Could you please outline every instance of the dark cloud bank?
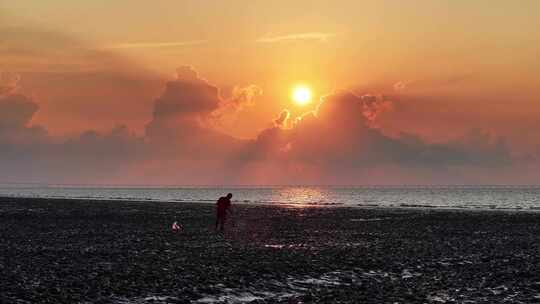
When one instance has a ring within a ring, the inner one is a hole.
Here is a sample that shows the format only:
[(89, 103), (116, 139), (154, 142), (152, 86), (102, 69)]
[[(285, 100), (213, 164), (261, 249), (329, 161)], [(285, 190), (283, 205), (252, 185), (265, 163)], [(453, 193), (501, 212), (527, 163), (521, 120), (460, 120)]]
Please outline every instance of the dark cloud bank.
[[(141, 123), (147, 121), (152, 107), (151, 100), (163, 89), (164, 76), (135, 62), (127, 57), (67, 34), (29, 26), (15, 26), (8, 20), (0, 18), (0, 72), (7, 71), (15, 73), (0, 73), (0, 95), (4, 95), (17, 91), (39, 96), (38, 103), (41, 107), (34, 120), (46, 121), (47, 128), (53, 133), (72, 134), (91, 128), (102, 130), (109, 129), (119, 122), (129, 123), (131, 128), (142, 130)], [(130, 106), (129, 111), (121, 111), (128, 102)]]
[(192, 69), (184, 67), (178, 70), (178, 78), (167, 83), (163, 92), (155, 101), (152, 117), (143, 136), (136, 136), (125, 126), (119, 126), (106, 133), (87, 131), (77, 137), (66, 140), (51, 137), (45, 127), (31, 124), (32, 117), (40, 109), (35, 101), (16, 92), (18, 77), (3, 77), (0, 87), (0, 166), (2, 171), (1, 182), (35, 182), (77, 184), (81, 183), (100, 184), (350, 184), (429, 184), (484, 183), (500, 182), (495, 173), (505, 172), (516, 163), (503, 139), (475, 130), (455, 141), (442, 143), (428, 142), (413, 134), (386, 135), (377, 125), (377, 116), (383, 111), (391, 111), (392, 101), (388, 96), (358, 95), (345, 91), (339, 92), (323, 97), (316, 110), (292, 121), (289, 112), (285, 110), (274, 119), (273, 126), (261, 131), (254, 140), (241, 140), (220, 132), (211, 126), (214, 119), (226, 119), (226, 109), (239, 109), (254, 102), (253, 98), (262, 93), (256, 86), (236, 89), (231, 100), (221, 98), (217, 88), (198, 76)]

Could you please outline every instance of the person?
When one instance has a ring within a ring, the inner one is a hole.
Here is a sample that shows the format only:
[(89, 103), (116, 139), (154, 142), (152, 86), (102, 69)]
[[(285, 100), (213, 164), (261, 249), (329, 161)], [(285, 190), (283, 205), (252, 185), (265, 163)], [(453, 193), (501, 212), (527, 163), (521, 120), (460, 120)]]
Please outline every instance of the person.
[(227, 213), (232, 211), (231, 210), (231, 199), (233, 195), (229, 192), (226, 197), (220, 197), (217, 202), (216, 205), (216, 216), (217, 214), (215, 228), (217, 230), (219, 225), (219, 227), (220, 231), (224, 231), (224, 226), (226, 221)]

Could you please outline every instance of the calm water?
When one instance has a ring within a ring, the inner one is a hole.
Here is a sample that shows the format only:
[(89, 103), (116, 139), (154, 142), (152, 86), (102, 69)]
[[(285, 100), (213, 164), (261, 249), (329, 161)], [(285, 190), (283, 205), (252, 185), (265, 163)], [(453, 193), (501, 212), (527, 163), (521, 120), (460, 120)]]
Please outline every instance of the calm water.
[(233, 201), (252, 204), (309, 205), (336, 206), (420, 207), (477, 209), (501, 209), (540, 210), (540, 186), (494, 186), (472, 187), (467, 186), (433, 187), (320, 187), (309, 186), (303, 187), (294, 186), (286, 187), (222, 187), (166, 188), (87, 188), (65, 187), (5, 187), (0, 187), (0, 196), (28, 197), (68, 198), (150, 201), (179, 201), (209, 203), (214, 202), (219, 197), (231, 191), (234, 195)]

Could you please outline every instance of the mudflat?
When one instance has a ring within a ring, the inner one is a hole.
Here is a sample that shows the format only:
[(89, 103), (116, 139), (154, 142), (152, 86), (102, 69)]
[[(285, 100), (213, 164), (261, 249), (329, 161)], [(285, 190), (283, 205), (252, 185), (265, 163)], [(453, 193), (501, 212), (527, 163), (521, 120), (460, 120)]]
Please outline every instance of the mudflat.
[[(300, 207), (234, 205), (234, 215), (229, 219), (225, 233), (215, 233), (214, 228), (214, 206), (210, 204), (192, 203), (106, 201), (15, 198), (0, 198), (0, 303), (536, 303), (540, 302), (540, 213), (529, 212), (473, 211), (403, 209)], [(183, 226), (182, 232), (173, 233), (170, 227), (175, 220)]]

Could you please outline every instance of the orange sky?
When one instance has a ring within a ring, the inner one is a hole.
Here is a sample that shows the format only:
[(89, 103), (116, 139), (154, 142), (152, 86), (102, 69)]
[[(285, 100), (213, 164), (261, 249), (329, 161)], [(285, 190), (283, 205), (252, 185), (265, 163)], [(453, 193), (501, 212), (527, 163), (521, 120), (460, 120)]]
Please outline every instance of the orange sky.
[[(17, 84), (8, 93), (25, 95), (38, 107), (25, 127), (42, 126), (54, 142), (68, 141), (91, 129), (104, 133), (124, 124), (132, 135), (146, 139), (148, 125), (154, 121), (158, 100), (167, 94), (166, 82), (175, 81), (177, 67), (191, 66), (208, 85), (218, 90), (218, 104), (209, 112), (195, 117), (204, 127), (239, 140), (254, 140), (262, 135), (285, 108), (290, 112), (290, 129), (295, 118), (316, 109), (321, 97), (345, 90), (358, 96), (375, 95), (388, 104), (369, 125), (386, 136), (402, 138), (402, 133), (413, 134), (429, 144), (460, 142), (464, 135), (479, 131), (504, 139), (512, 156), (521, 159), (535, 159), (540, 147), (535, 131), (540, 127), (539, 114), (540, 63), (536, 57), (540, 50), (539, 1), (520, 1), (519, 5), (508, 1), (320, 1), (91, 1), (85, 3), (62, 0), (40, 1), (20, 0), (0, 3), (0, 29), (3, 39), (0, 45), (0, 72), (17, 75)], [(302, 107), (290, 100), (291, 89), (302, 82), (313, 90), (314, 102)], [(256, 85), (262, 92), (239, 106), (235, 104), (235, 92)], [(2, 87), (8, 87), (9, 76), (4, 76)]]

